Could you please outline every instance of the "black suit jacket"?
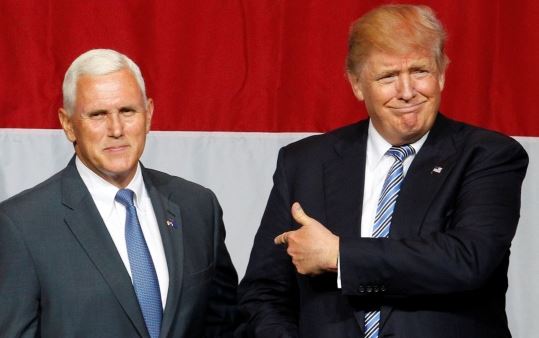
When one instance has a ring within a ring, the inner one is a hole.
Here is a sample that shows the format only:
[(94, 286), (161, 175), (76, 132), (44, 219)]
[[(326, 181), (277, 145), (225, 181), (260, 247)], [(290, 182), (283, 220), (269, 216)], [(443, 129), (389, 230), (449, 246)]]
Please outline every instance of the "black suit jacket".
[[(240, 286), (240, 302), (246, 317), (245, 329), (249, 336), (264, 337), (363, 337), (365, 311), (381, 308), (381, 337), (418, 338), (479, 338), (510, 337), (505, 312), (505, 297), (510, 244), (515, 232), (519, 218), (521, 185), (528, 163), (527, 154), (517, 142), (506, 136), (453, 121), (439, 115), (425, 143), (414, 159), (403, 182), (393, 216), (389, 239), (360, 238), (368, 120), (322, 135), (314, 136), (286, 146), (280, 151), (272, 191), (254, 245), (246, 274)], [(298, 200), (307, 214), (321, 222), (340, 238), (340, 261), (342, 289), (337, 289), (335, 273), (327, 273), (314, 277), (298, 275), (284, 247), (273, 245), (273, 238), (280, 233), (298, 228), (290, 216), (290, 205)]]
[[(39, 185), (0, 204), (0, 337), (149, 337), (130, 278), (102, 219), (87, 189), (77, 171), (73, 159), (65, 169)], [(237, 276), (224, 243), (225, 233), (220, 205), (211, 191), (188, 181), (156, 171), (143, 168), (143, 178), (154, 208), (161, 235), (169, 271), (169, 290), (162, 323), (161, 337), (226, 337), (233, 327), (236, 296)], [(175, 223), (176, 227), (169, 226), (167, 220)]]

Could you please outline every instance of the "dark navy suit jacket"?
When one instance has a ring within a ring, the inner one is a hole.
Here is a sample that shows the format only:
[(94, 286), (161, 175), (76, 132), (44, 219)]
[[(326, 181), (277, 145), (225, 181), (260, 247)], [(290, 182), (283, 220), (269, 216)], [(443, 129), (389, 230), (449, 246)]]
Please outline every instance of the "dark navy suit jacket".
[[(149, 337), (130, 278), (102, 219), (72, 160), (66, 168), (43, 183), (0, 204), (0, 337)], [(188, 181), (156, 171), (143, 168), (143, 178), (154, 208), (164, 248), (170, 277), (168, 295), (163, 317), (161, 337), (220, 337), (229, 335), (234, 326), (237, 276), (224, 243), (225, 234), (220, 207), (212, 191)]]
[[(286, 146), (280, 151), (272, 191), (254, 245), (246, 274), (240, 286), (240, 304), (246, 318), (243, 328), (249, 337), (293, 337), (324, 338), (363, 337), (364, 313), (372, 309), (381, 309), (381, 337), (418, 338), (481, 338), (510, 337), (505, 311), (505, 298), (510, 245), (519, 219), (521, 186), (528, 163), (527, 154), (515, 140), (500, 134), (453, 121), (439, 114), (423, 146), (415, 157), (405, 177), (394, 212), (389, 238), (375, 239), (360, 237), (368, 121), (363, 121), (326, 134), (314, 136)], [(335, 273), (327, 273), (314, 277), (298, 275), (284, 247), (273, 245), (273, 238), (283, 232), (296, 229), (298, 225), (291, 219), (290, 205), (298, 200), (307, 214), (319, 221), (340, 237), (340, 261), (342, 288), (337, 288)]]

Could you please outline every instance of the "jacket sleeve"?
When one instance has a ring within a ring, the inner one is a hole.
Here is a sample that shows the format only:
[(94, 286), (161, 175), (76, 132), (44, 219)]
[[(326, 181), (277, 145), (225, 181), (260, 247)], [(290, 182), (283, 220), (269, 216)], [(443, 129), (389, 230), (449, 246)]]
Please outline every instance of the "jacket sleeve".
[(215, 269), (213, 278), (209, 287), (209, 299), (205, 325), (205, 337), (232, 337), (237, 321), (237, 285), (238, 281), (237, 274), (230, 257), (225, 244), (225, 229), (222, 218), (222, 211), (215, 195), (211, 192), (214, 214), (214, 253)]
[(381, 296), (400, 297), (458, 293), (477, 290), (487, 287), (506, 290), (507, 284), (506, 278), (510, 244), (517, 227), (520, 210), (520, 193), (528, 162), (527, 154), (517, 142), (504, 137), (489, 140), (460, 153), (456, 160), (458, 168), (452, 170), (441, 189), (428, 206), (416, 206), (420, 208), (427, 208), (427, 216), (422, 224), (408, 224), (405, 213), (399, 214), (399, 226), (420, 230), (415, 235), (384, 238), (342, 238), (340, 249), (342, 292), (347, 295), (363, 295), (376, 293)]
[(295, 271), (290, 259), (283, 248), (274, 244), (274, 237), (283, 232), (291, 229), (293, 223), (290, 214), (290, 204), (283, 160), (283, 152), (280, 151), (274, 176), (274, 184), (259, 228), (255, 238), (246, 274), (240, 285), (240, 306), (245, 322), (243, 328), (245, 336), (262, 338), (267, 337), (298, 337), (297, 323), (298, 319), (298, 292)]
[(39, 284), (32, 257), (26, 246), (21, 232), (17, 224), (0, 208), (0, 326), (0, 337), (33, 337), (38, 335), (39, 319)]

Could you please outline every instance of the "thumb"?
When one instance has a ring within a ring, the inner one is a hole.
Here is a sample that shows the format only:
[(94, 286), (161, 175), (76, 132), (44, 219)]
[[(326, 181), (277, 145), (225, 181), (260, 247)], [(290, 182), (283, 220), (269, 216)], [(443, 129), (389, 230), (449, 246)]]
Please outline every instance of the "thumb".
[(296, 222), (303, 226), (305, 225), (313, 219), (307, 215), (303, 210), (301, 206), (298, 202), (294, 202), (291, 208), (291, 212), (293, 217)]

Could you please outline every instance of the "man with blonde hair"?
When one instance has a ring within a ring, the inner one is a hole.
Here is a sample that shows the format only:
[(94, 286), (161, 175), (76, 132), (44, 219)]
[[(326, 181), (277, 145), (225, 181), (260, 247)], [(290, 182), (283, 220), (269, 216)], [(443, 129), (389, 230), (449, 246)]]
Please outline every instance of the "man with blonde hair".
[(505, 311), (509, 249), (519, 218), (521, 185), (528, 165), (527, 154), (517, 142), (509, 137), (452, 120), (438, 113), (448, 60), (444, 52), (445, 32), (431, 9), (425, 6), (387, 5), (372, 10), (353, 24), (350, 31), (347, 75), (355, 96), (366, 105), (369, 119), (320, 135), (310, 137), (284, 147), (279, 153), (273, 188), (254, 244), (246, 274), (240, 285), (240, 305), (246, 317), (243, 328), (248, 337), (336, 337), (477, 338), (510, 337)]

